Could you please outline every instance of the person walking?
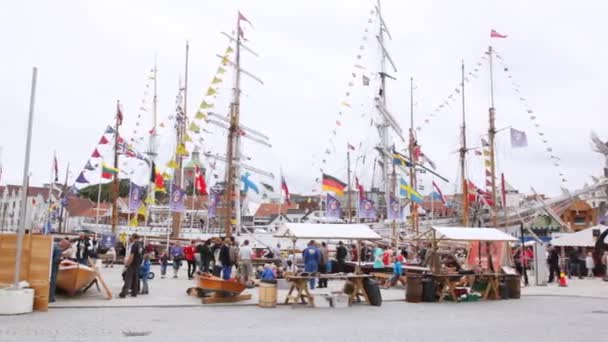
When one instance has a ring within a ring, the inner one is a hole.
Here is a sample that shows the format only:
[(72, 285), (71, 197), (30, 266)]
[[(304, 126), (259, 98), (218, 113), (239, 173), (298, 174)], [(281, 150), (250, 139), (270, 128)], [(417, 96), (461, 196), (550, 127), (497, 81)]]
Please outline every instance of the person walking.
[(384, 253), (382, 248), (379, 245), (374, 248), (373, 252), (373, 256), (374, 260), (373, 267), (375, 269), (380, 269), (384, 268), (383, 255)]
[[(318, 269), (321, 258), (320, 251), (316, 246), (314, 240), (311, 240), (308, 244), (308, 246), (304, 249), (303, 253), (303, 257), (305, 272), (309, 272), (311, 273), (318, 272)], [(310, 288), (311, 290), (315, 288), (315, 278), (311, 278), (309, 282)]]
[(594, 276), (595, 260), (594, 262), (593, 254), (590, 252), (588, 252), (586, 257), (585, 260), (585, 264), (587, 271), (587, 277), (589, 278), (593, 278)]
[(187, 269), (187, 275), (189, 280), (192, 280), (196, 270), (195, 255), (194, 257), (195, 251), (194, 240), (192, 240), (189, 245), (185, 246), (183, 250), (185, 260), (186, 260), (188, 268)]
[[(327, 274), (328, 272), (327, 264), (331, 261), (329, 259), (329, 254), (326, 242), (322, 242), (320, 247), (319, 248), (320, 255), (319, 272), (322, 274)], [(325, 278), (319, 278), (318, 288), (327, 288), (327, 279)]]
[(571, 279), (572, 275), (576, 273), (579, 279), (583, 279), (581, 272), (581, 267), (579, 257), (580, 259), (580, 254), (582, 253), (579, 248), (574, 248), (570, 251), (569, 256), (569, 267), (568, 278)]
[(76, 261), (80, 264), (85, 265), (89, 265), (89, 257), (93, 247), (89, 238), (85, 233), (80, 233), (77, 241), (76, 242)]
[(549, 255), (547, 261), (549, 268), (549, 276), (548, 283), (552, 283), (555, 279), (559, 279), (560, 275), (559, 260), (559, 254), (557, 248), (553, 246), (551, 246), (549, 251)]
[(203, 242), (199, 239), (197, 239), (195, 244), (194, 247), (194, 254), (196, 269), (200, 271), (202, 270), (202, 257), (201, 252), (203, 244)]
[(252, 250), (250, 246), (248, 240), (244, 240), (243, 244), (239, 250), (238, 259), (238, 264), (240, 269), (241, 283), (247, 286), (249, 283), (249, 279), (253, 271), (252, 260), (251, 261), (252, 255)]
[(167, 251), (163, 251), (161, 254), (160, 259), (160, 269), (161, 279), (164, 279), (166, 275), (166, 272), (168, 264), (169, 259), (170, 259), (168, 254)]
[(64, 251), (66, 251), (70, 246), (70, 241), (63, 239), (54, 244), (53, 248), (51, 273), (49, 285), (49, 302), (55, 302), (55, 297), (57, 276), (60, 262), (64, 259), (62, 255)]
[(181, 266), (182, 261), (184, 257), (183, 248), (180, 244), (181, 243), (177, 240), (172, 248), (171, 246), (170, 252), (170, 256), (172, 260), (173, 266), (174, 274), (173, 278), (175, 279), (178, 278), (178, 272)]
[(151, 254), (149, 253), (145, 253), (147, 254), (144, 254), (142, 265), (140, 267), (139, 277), (141, 280), (141, 290), (140, 294), (145, 295), (149, 294), (148, 279), (148, 277), (150, 272), (151, 264), (151, 260), (150, 262)]
[(345, 261), (348, 254), (347, 248), (345, 247), (343, 242), (339, 240), (338, 246), (336, 252), (337, 265), (336, 269), (337, 273), (344, 273), (345, 265)]
[(200, 271), (204, 273), (210, 273), (210, 263), (212, 262), (213, 258), (213, 253), (211, 247), (211, 240), (209, 239), (204, 242), (204, 243), (200, 245), (200, 250), (199, 248), (201, 260), (201, 267)]
[(224, 243), (221, 245), (219, 253), (219, 260), (221, 265), (222, 277), (225, 280), (229, 280), (231, 277), (232, 268), (233, 264), (231, 258), (230, 251), (230, 247), (231, 241), (229, 238), (225, 238)]
[(142, 261), (143, 247), (139, 240), (139, 235), (135, 233), (130, 236), (129, 241), (130, 243), (125, 260), (124, 284), (119, 295), (120, 298), (124, 298), (130, 293), (131, 297), (136, 297), (139, 292), (139, 269)]
[(115, 246), (111, 246), (105, 254), (105, 260), (106, 264), (105, 265), (106, 269), (108, 267), (113, 268), (114, 264), (116, 261), (116, 251), (114, 247)]

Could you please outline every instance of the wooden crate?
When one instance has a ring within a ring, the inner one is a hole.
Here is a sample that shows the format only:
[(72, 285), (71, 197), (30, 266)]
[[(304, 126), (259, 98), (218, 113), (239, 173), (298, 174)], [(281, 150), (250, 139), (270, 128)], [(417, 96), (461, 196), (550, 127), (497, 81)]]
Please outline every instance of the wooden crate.
[[(24, 235), (22, 254), (20, 280), (26, 280), (35, 291), (34, 310), (44, 311), (48, 310), (50, 272), (53, 241), (51, 235)], [(17, 243), (17, 234), (0, 234), (0, 284), (10, 285), (14, 282)]]

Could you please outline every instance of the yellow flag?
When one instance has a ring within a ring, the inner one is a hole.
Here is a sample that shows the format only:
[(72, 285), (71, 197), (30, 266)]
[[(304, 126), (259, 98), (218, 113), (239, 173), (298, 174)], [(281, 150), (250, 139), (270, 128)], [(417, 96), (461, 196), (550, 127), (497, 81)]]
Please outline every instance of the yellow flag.
[(220, 67), (219, 67), (217, 71), (217, 74), (224, 74), (226, 71), (224, 68)]
[(191, 122), (189, 128), (190, 131), (194, 132), (198, 132), (200, 131), (200, 127), (194, 122)]
[(233, 49), (231, 46), (229, 46), (226, 51), (226, 54), (229, 54), (235, 51)]
[(183, 141), (184, 143), (188, 142), (192, 142), (193, 141), (189, 135), (188, 134), (184, 134)]
[(485, 160), (484, 163), (486, 167), (491, 167), (491, 161), (489, 160)]
[(207, 109), (212, 108), (215, 106), (212, 104), (206, 103), (206, 101), (204, 101), (200, 104), (199, 108), (203, 109)]
[(145, 201), (146, 204), (150, 205), (154, 205), (156, 202), (154, 197), (148, 197)]
[(223, 57), (221, 62), (223, 66), (225, 66), (229, 64), (229, 61), (228, 56), (225, 56)]
[(206, 119), (207, 117), (207, 115), (203, 112), (199, 110), (199, 112), (198, 110), (195, 116), (196, 119), (201, 120)]
[(342, 104), (340, 105), (347, 107), (349, 107), (350, 109), (351, 105), (345, 101), (344, 101), (340, 103)]
[(175, 160), (170, 160), (166, 165), (166, 167), (170, 168), (175, 169), (179, 166), (178, 165)]
[(172, 177), (170, 174), (165, 171), (162, 175), (164, 179), (171, 179)]
[(138, 225), (138, 221), (137, 216), (134, 216), (129, 222), (129, 226), (133, 227), (137, 227)]
[(218, 84), (222, 82), (223, 80), (217, 77), (214, 77), (211, 83), (212, 84)]
[(217, 90), (215, 88), (209, 87), (207, 92), (206, 95), (209, 96), (215, 95), (217, 92)]
[(489, 156), (491, 155), (489, 150), (483, 150), (483, 155), (485, 156)]
[(188, 151), (183, 143), (180, 143), (177, 148), (176, 150), (176, 154), (179, 156), (188, 156), (189, 152)]
[(143, 203), (139, 208), (137, 213), (139, 214), (137, 215), (147, 216), (147, 208)]

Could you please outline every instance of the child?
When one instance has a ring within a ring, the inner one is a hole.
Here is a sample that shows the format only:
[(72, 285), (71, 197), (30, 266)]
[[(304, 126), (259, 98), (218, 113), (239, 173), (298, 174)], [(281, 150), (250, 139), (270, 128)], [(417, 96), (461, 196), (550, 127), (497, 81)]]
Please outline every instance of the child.
[(385, 287), (385, 288), (389, 288), (392, 286), (396, 285), (402, 275), (403, 269), (401, 261), (401, 258), (397, 257), (398, 256), (394, 256), (392, 257), (393, 261), (393, 272), (392, 276), (387, 283)]
[(142, 283), (141, 290), (140, 294), (146, 294), (146, 296), (149, 292), (148, 285), (148, 278), (150, 271), (151, 262), (150, 261), (150, 254), (148, 253), (149, 254), (144, 254), (144, 259), (142, 265), (140, 266), (139, 273), (140, 278)]
[(587, 270), (588, 274), (587, 275), (588, 277), (593, 278), (594, 276), (593, 270), (595, 267), (595, 265), (592, 253), (590, 252), (588, 252), (586, 257), (585, 259), (585, 263)]
[(160, 258), (161, 275), (161, 279), (164, 279), (165, 277), (169, 259), (168, 255), (166, 251), (163, 251)]
[(271, 265), (269, 264), (265, 264), (264, 267), (264, 271), (263, 271), (261, 276), (261, 280), (265, 282), (274, 282), (276, 281), (276, 277)]

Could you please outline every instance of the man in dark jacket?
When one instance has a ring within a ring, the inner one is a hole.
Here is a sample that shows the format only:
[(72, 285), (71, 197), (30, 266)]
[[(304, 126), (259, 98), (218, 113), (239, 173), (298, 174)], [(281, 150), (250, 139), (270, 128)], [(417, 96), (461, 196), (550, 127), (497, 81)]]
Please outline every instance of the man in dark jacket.
[(569, 267), (568, 278), (570, 279), (573, 274), (577, 275), (579, 279), (584, 279), (581, 275), (581, 267), (580, 256), (582, 252), (579, 248), (573, 248), (568, 255), (569, 257)]
[(93, 246), (88, 236), (84, 233), (80, 233), (77, 241), (76, 242), (76, 259), (79, 264), (88, 265), (90, 254), (92, 252)]
[(128, 253), (125, 260), (124, 284), (119, 296), (121, 298), (125, 298), (129, 291), (132, 297), (136, 297), (139, 292), (139, 271), (143, 258), (144, 249), (142, 244), (139, 240), (138, 234), (132, 234), (130, 238), (130, 243), (128, 246)]
[(210, 269), (210, 262), (212, 261), (213, 257), (213, 253), (211, 249), (211, 240), (206, 240), (204, 243), (199, 245), (198, 248), (198, 253), (200, 254), (201, 262), (201, 266), (200, 271), (205, 273), (209, 273)]
[(346, 258), (348, 254), (347, 250), (342, 241), (339, 241), (336, 254), (337, 264), (337, 273), (344, 273), (345, 263)]
[(547, 260), (549, 268), (549, 278), (548, 283), (552, 283), (555, 279), (559, 279), (560, 272), (559, 265), (559, 256), (557, 248), (551, 246), (549, 251), (549, 255)]
[(226, 238), (220, 249), (220, 253), (219, 257), (222, 268), (222, 278), (226, 280), (230, 279), (233, 263), (232, 265), (230, 249), (231, 241), (229, 238)]

